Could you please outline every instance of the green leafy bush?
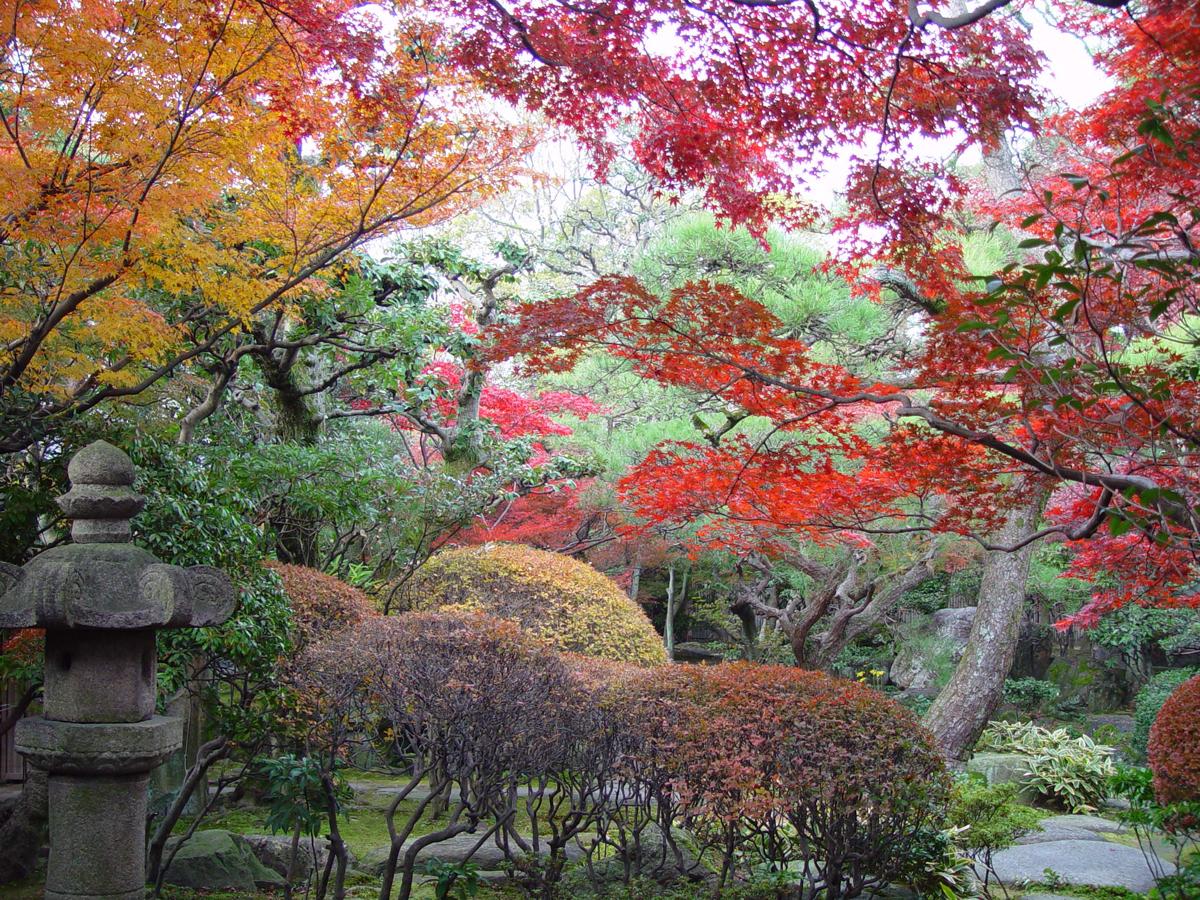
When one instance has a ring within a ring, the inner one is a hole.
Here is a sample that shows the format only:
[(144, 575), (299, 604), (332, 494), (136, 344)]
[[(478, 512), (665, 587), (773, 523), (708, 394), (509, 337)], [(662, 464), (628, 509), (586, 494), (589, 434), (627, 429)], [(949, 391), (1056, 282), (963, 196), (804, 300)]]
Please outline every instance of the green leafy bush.
[(1200, 674), (1200, 669), (1190, 668), (1164, 670), (1152, 677), (1138, 693), (1135, 701), (1134, 712), (1135, 724), (1131, 742), (1132, 749), (1139, 759), (1146, 760), (1150, 730), (1157, 716), (1167, 699), (1176, 688), (1194, 676)]
[(1004, 682), (1004, 701), (1026, 714), (1033, 714), (1042, 710), (1045, 706), (1059, 697), (1061, 689), (1055, 684), (1045, 680), (1033, 678), (1009, 679)]
[(1148, 747), (1150, 767), (1154, 774), (1154, 792), (1159, 804), (1200, 802), (1200, 674), (1183, 683), (1174, 690), (1163, 705), (1151, 729)]
[[(1193, 900), (1200, 895), (1200, 801), (1160, 804), (1155, 793), (1155, 776), (1151, 770), (1139, 767), (1121, 767), (1112, 781), (1114, 792), (1129, 801), (1129, 808), (1121, 814), (1122, 821), (1133, 829), (1148, 866), (1156, 880), (1156, 887), (1149, 896), (1155, 900)], [(1171, 873), (1163, 864), (1164, 857), (1175, 866)]]
[(1024, 834), (1041, 830), (1039, 823), (1041, 813), (1016, 801), (1020, 786), (1010, 783), (989, 786), (980, 776), (966, 776), (956, 780), (947, 814), (947, 825), (955, 844), (964, 856), (970, 860), (982, 892), (987, 897), (995, 873), (993, 862), (994, 853), (1013, 845)]
[(1093, 810), (1106, 795), (1108, 782), (1114, 773), (1113, 748), (1098, 744), (1087, 736), (1074, 737), (1064, 729), (1051, 730), (1029, 723), (992, 722), (980, 738), (978, 748), (998, 752), (1019, 754), (1028, 758), (1028, 785), (1051, 804), (1062, 807), (1073, 813)]

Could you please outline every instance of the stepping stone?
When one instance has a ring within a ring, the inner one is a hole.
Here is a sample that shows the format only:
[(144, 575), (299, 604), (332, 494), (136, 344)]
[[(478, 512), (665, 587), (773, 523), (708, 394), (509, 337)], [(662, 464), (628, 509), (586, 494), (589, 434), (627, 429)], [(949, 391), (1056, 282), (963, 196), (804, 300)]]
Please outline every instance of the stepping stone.
[(1040, 821), (1043, 828), (1058, 827), (1070, 827), (1098, 833), (1113, 834), (1125, 833), (1129, 830), (1122, 823), (1097, 816), (1076, 814), (1072, 815), (1056, 815)]
[(1059, 815), (1048, 817), (1039, 821), (1043, 831), (1026, 834), (1017, 840), (1017, 845), (1026, 845), (1070, 840), (1099, 841), (1107, 840), (1107, 835), (1128, 834), (1128, 829), (1120, 823), (1096, 816), (1082, 815)]
[[(1064, 840), (1016, 846), (997, 852), (994, 857), (994, 866), (1000, 881), (1009, 886), (1044, 882), (1046, 878), (1046, 869), (1050, 869), (1067, 884), (1078, 885), (1123, 887), (1138, 893), (1145, 893), (1155, 886), (1154, 878), (1140, 850), (1113, 842), (1092, 840)], [(1174, 872), (1174, 866), (1162, 861), (1163, 870), (1168, 874)]]
[(1021, 846), (1025, 845), (1058, 842), (1070, 840), (1095, 841), (1103, 841), (1107, 840), (1100, 833), (1080, 828), (1051, 824), (1047, 822), (1042, 822), (1043, 831), (1031, 832), (1026, 834), (1017, 839), (1016, 844)]

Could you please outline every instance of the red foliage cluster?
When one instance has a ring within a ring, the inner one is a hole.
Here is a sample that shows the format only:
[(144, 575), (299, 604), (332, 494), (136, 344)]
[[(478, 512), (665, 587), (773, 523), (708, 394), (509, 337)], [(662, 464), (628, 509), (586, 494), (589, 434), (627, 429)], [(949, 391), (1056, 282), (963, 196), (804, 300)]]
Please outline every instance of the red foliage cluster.
[(669, 770), (668, 782), (679, 819), (712, 846), (727, 847), (726, 867), (734, 866), (734, 856), (784, 870), (801, 861), (809, 861), (806, 897), (826, 889), (830, 896), (855, 896), (857, 892), (900, 876), (922, 829), (934, 823), (949, 790), (943, 760), (911, 713), (867, 686), (792, 667), (736, 663), (710, 667), (674, 667), (634, 683), (638, 704), (651, 712), (652, 732), (647, 738), (648, 756)]
[[(586, 397), (564, 391), (550, 391), (535, 395), (529, 395), (488, 382), (483, 388), (480, 398), (480, 416), (495, 425), (502, 438), (509, 439), (522, 436), (571, 435), (571, 429), (554, 421), (550, 416), (568, 414), (584, 419), (600, 410), (599, 406)], [(428, 366), (423, 374), (435, 377), (441, 382), (445, 392), (435, 404), (442, 421), (448, 426), (454, 423), (457, 394), (462, 387), (462, 367), (449, 361), (439, 361)]]
[[(569, 92), (589, 79), (606, 82), (620, 97), (644, 96), (636, 57), (619, 74), (574, 68), (585, 54), (583, 33), (569, 26), (609, 9), (616, 18), (591, 24), (613, 40), (652, 21), (675, 25), (716, 58), (700, 67), (710, 78), (684, 92), (708, 113), (725, 111), (735, 95), (765, 119), (758, 125), (745, 124), (731, 108), (725, 122), (761, 156), (798, 150), (809, 161), (822, 151), (793, 130), (792, 101), (803, 98), (809, 119), (852, 136), (872, 107), (887, 126), (881, 151), (852, 174), (849, 270), (857, 276), (882, 264), (904, 275), (895, 291), (905, 304), (929, 313), (920, 354), (867, 379), (821, 359), (786, 333), (761, 305), (726, 286), (694, 281), (661, 298), (631, 278), (605, 278), (570, 297), (522, 308), (519, 325), (495, 342), (497, 354), (525, 356), (532, 370), (564, 370), (597, 347), (630, 360), (645, 377), (698, 392), (773, 424), (767, 439), (662, 447), (622, 485), (631, 504), (653, 524), (716, 521), (703, 535), (734, 546), (769, 544), (771, 530), (813, 538), (847, 529), (862, 533), (925, 529), (985, 534), (1019, 497), (1066, 483), (1080, 487), (1047, 528), (1069, 540), (1101, 538), (1078, 555), (1074, 573), (1102, 586), (1074, 620), (1085, 625), (1124, 603), (1200, 605), (1194, 585), (1200, 534), (1193, 511), (1200, 502), (1200, 391), (1188, 347), (1195, 342), (1200, 134), (1193, 127), (1200, 104), (1200, 31), (1191, 5), (1155, 0), (1118, 16), (1098, 2), (1070, 14), (1071, 25), (1106, 35), (1103, 63), (1116, 85), (1091, 108), (1040, 123), (1058, 138), (1014, 190), (966, 192), (937, 170), (924, 170), (891, 153), (890, 141), (905, 133), (946, 134), (955, 122), (987, 149), (1007, 116), (1019, 119), (1033, 109), (1025, 78), (1038, 65), (1004, 16), (923, 14), (886, 3), (871, 9), (837, 3), (727, 4), (712, 0), (667, 10), (632, 0), (559, 15), (556, 4), (517, 4), (496, 34), (522, 35), (534, 59), (522, 95), (545, 89), (567, 111), (577, 99)], [(995, 222), (1022, 239), (1016, 261), (984, 283), (965, 276), (954, 230), (958, 215)], [(904, 45), (890, 76), (847, 99), (840, 93), (874, 64), (827, 85), (821, 74), (839, 40), (857, 32), (885, 55)], [(908, 66), (959, 41), (974, 45), (970, 54), (936, 64), (949, 80), (962, 79), (954, 105)], [(769, 53), (758, 37), (792, 27), (812, 14), (831, 42), (793, 59), (808, 39), (791, 33)], [(742, 78), (770, 59), (770, 86), (752, 99), (726, 65), (738, 60)], [(985, 122), (974, 105), (986, 96), (999, 117)], [(993, 80), (991, 55), (1007, 66), (1006, 86)], [(725, 30), (702, 28), (719, 6)], [(668, 84), (678, 58), (662, 62)], [(545, 30), (514, 31), (523, 22)], [(794, 96), (774, 93), (785, 82)]]
[[(911, 134), (950, 138), (965, 134), (991, 143), (1008, 127), (1029, 123), (1039, 103), (1033, 82), (1040, 62), (1013, 18), (995, 16), (984, 27), (943, 29), (901, 0), (870, 4), (840, 1), (755, 3), (724, 0), (603, 0), (591, 3), (471, 0), (444, 5), (465, 23), (457, 59), (477, 72), (492, 90), (573, 129), (604, 166), (613, 152), (608, 140), (614, 122), (633, 120), (636, 158), (668, 191), (702, 187), (710, 204), (734, 222), (762, 230), (773, 217), (806, 218), (807, 212), (777, 202), (802, 180), (822, 172), (839, 147), (858, 144), (870, 148), (852, 180), (855, 191), (871, 199), (877, 222), (893, 214), (885, 201), (911, 194), (899, 186), (879, 186), (893, 172), (910, 187), (922, 180), (909, 174), (913, 156)], [(904, 209), (926, 223), (931, 205), (918, 198)]]
[(378, 614), (369, 597), (363, 592), (334, 577), (312, 568), (269, 561), (263, 564), (280, 575), (284, 591), (291, 602), (293, 626), (297, 645), (304, 646), (345, 631)]
[(1154, 790), (1158, 802), (1163, 805), (1184, 802), (1200, 802), (1200, 675), (1185, 682), (1173, 691), (1160, 711), (1151, 729), (1148, 745), (1149, 764), (1154, 773)]

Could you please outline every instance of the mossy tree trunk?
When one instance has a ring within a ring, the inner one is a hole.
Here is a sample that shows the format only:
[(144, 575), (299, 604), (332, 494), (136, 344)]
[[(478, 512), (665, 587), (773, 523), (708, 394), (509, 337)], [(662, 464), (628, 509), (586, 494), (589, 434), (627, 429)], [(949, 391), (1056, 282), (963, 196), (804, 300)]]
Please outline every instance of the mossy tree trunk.
[[(304, 370), (309, 367), (297, 348), (285, 350), (266, 350), (254, 353), (253, 357), (267, 385), (272, 391), (275, 414), (273, 427), (274, 439), (280, 443), (311, 447), (316, 446), (321, 434), (323, 418), (313, 397), (320, 391), (309, 386)], [(310, 515), (301, 514), (285, 503), (271, 518), (271, 524), (276, 540), (276, 555), (281, 562), (312, 567), (317, 567), (320, 522)]]
[[(1037, 542), (1031, 542), (1012, 550), (991, 550), (984, 561), (976, 613), (963, 655), (950, 681), (938, 696), (925, 716), (924, 723), (933, 734), (938, 747), (949, 761), (964, 760), (1001, 701), (1004, 684), (1015, 659), (1031, 558)], [(1032, 491), (1028, 499), (1009, 513), (993, 541), (997, 547), (1014, 547), (1036, 532), (1046, 498), (1046, 492), (1039, 488)]]

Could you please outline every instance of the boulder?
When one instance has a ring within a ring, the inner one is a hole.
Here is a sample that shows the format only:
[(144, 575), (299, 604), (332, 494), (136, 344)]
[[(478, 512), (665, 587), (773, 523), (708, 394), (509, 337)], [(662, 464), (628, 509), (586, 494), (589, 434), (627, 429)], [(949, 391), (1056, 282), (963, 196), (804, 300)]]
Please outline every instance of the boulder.
[[(246, 838), (228, 831), (212, 829), (198, 831), (180, 847), (165, 874), (164, 884), (201, 890), (232, 890), (253, 891), (263, 888), (284, 886), (283, 877), (259, 861)], [(179, 843), (179, 838), (172, 838), (167, 845), (164, 862)]]
[[(1140, 850), (1115, 842), (1090, 840), (1065, 840), (1016, 846), (997, 852), (992, 859), (997, 876), (1002, 883), (1010, 886), (1046, 882), (1049, 870), (1064, 884), (1103, 887), (1121, 887), (1137, 893), (1146, 893), (1155, 886), (1155, 879)], [(1174, 873), (1174, 866), (1162, 860), (1163, 872)]]
[[(505, 859), (504, 853), (490, 837), (475, 853), (471, 853), (481, 834), (463, 833), (447, 840), (423, 848), (417, 855), (418, 865), (423, 865), (427, 860), (435, 859), (454, 864), (458, 864), (469, 861), (474, 863), (482, 870), (499, 870)], [(367, 852), (356, 866), (360, 871), (376, 877), (382, 874), (388, 857), (389, 849), (385, 846)], [(566, 848), (567, 859), (574, 860), (582, 858), (584, 852), (574, 843), (570, 843)]]
[(946, 665), (956, 665), (961, 657), (970, 633), (975, 613), (974, 606), (955, 609), (942, 609), (933, 613), (928, 623), (916, 632), (915, 639), (904, 643), (890, 668), (889, 678), (892, 683), (907, 691), (922, 692), (938, 689), (939, 668), (944, 669)]
[(1022, 786), (1015, 799), (1019, 802), (1032, 806), (1038, 796), (1037, 792), (1027, 784), (1029, 778), (1028, 774), (1029, 762), (1028, 758), (1020, 753), (976, 753), (966, 764), (967, 772), (982, 775), (988, 785), (1014, 783)]
[[(292, 837), (284, 835), (273, 835), (251, 834), (244, 837), (255, 857), (265, 866), (281, 876), (287, 877), (291, 858)], [(314, 871), (322, 869), (328, 856), (328, 848), (324, 839), (315, 840), (302, 836), (298, 849), (295, 874), (298, 881), (306, 881)]]

